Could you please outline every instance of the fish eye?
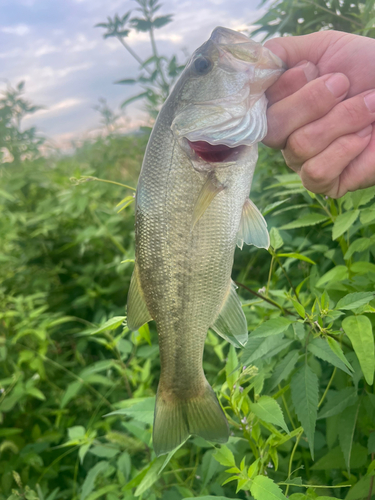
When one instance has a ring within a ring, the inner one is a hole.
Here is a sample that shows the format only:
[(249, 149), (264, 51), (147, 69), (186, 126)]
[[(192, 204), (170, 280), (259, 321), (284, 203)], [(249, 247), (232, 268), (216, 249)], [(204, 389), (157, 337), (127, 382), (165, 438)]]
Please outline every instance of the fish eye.
[(201, 75), (207, 74), (211, 69), (212, 68), (212, 64), (211, 60), (206, 57), (202, 56), (199, 56), (194, 62), (194, 66), (197, 73)]

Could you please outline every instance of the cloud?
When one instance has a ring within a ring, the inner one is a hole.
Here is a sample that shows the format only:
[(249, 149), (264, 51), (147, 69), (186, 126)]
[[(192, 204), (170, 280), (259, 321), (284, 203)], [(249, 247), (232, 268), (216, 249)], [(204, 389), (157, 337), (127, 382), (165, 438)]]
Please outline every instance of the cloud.
[(17, 24), (19, 25), (0, 27), (0, 31), (4, 33), (17, 35), (20, 36), (24, 36), (29, 34), (30, 32), (30, 27), (25, 24)]
[(37, 111), (31, 115), (29, 115), (23, 120), (31, 120), (37, 117), (44, 115), (50, 115), (59, 114), (66, 111), (70, 108), (76, 107), (83, 104), (86, 100), (74, 98), (69, 98), (61, 101), (55, 104), (48, 108), (44, 108)]

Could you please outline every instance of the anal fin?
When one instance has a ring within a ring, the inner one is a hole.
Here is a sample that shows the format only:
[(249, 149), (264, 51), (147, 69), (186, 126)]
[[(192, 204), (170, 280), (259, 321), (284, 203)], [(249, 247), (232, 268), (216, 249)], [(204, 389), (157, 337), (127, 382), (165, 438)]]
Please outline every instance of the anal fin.
[(236, 288), (233, 282), (231, 281), (227, 296), (219, 314), (211, 328), (219, 335), (236, 347), (242, 347), (247, 343), (248, 335), (247, 322), (239, 299), (236, 292)]
[(210, 174), (207, 179), (200, 192), (196, 201), (193, 212), (192, 229), (205, 212), (217, 194), (221, 192), (225, 188), (216, 178), (214, 174)]
[(127, 303), (127, 324), (129, 329), (133, 331), (138, 329), (144, 324), (153, 319), (148, 311), (147, 306), (144, 299), (142, 290), (140, 284), (138, 273), (138, 269), (136, 265), (135, 265), (129, 289)]
[(249, 245), (253, 245), (259, 248), (263, 248), (268, 249), (270, 245), (270, 241), (266, 221), (254, 203), (249, 198), (244, 202), (240, 225), (237, 237), (237, 245), (242, 249), (244, 243)]

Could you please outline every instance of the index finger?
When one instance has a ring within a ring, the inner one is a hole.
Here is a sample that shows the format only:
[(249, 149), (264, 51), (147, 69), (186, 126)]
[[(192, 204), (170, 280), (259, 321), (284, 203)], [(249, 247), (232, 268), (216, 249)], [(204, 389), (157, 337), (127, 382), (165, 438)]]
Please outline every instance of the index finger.
[(272, 86), (267, 89), (266, 94), (269, 104), (269, 106), (285, 98), (299, 90), (306, 84), (319, 76), (319, 70), (314, 64), (308, 61), (303, 61), (296, 66), (284, 72), (281, 76)]

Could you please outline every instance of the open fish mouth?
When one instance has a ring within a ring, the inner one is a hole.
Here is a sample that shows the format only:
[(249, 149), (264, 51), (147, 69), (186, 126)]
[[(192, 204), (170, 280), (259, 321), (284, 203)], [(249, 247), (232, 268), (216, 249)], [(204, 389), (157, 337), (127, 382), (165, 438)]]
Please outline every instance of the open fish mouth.
[(187, 140), (190, 147), (195, 153), (199, 157), (204, 161), (208, 163), (219, 163), (230, 160), (235, 160), (245, 146), (240, 145), (235, 147), (230, 147), (226, 145), (222, 144), (212, 145), (205, 141), (193, 141)]

